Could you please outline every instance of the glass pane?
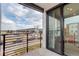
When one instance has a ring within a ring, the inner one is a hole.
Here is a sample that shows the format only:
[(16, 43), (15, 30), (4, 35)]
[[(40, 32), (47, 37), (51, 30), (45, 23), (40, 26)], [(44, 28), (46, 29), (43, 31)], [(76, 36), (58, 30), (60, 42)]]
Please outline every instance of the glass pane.
[(78, 9), (79, 5), (79, 4), (75, 3), (77, 4), (69, 4), (64, 7), (64, 19), (65, 17), (64, 22), (64, 36), (65, 40), (64, 38), (65, 44), (65, 49), (64, 47), (65, 52), (63, 52), (67, 55), (79, 55), (79, 7)]
[(49, 17), (48, 15), (49, 20), (48, 18), (49, 22), (49, 35), (48, 48), (53, 49), (57, 52), (60, 53), (61, 49), (61, 45), (60, 41), (61, 41), (60, 28), (60, 8), (57, 9), (49, 12)]

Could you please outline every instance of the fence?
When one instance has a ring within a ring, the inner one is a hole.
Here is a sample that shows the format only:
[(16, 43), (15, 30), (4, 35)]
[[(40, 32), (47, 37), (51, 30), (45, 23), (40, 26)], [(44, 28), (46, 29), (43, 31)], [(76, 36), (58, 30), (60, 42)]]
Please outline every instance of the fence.
[(1, 55), (5, 56), (9, 56), (12, 55), (10, 56), (20, 55), (24, 55), (22, 54), (27, 53), (32, 50), (40, 47), (41, 49), (41, 42), (42, 36), (42, 32), (37, 33), (33, 33), (25, 32), (27, 33), (23, 33), (9, 34), (2, 34), (0, 35), (1, 39), (0, 45), (1, 49), (0, 47), (1, 50), (0, 52), (1, 54)]

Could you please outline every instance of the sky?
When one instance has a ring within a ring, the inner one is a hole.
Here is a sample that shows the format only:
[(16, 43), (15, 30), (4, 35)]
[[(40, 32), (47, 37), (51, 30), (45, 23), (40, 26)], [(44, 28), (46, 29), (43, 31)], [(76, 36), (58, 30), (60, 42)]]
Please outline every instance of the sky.
[(65, 19), (65, 24), (75, 23), (79, 23), (79, 15), (77, 15), (72, 17), (66, 18)]
[[(2, 4), (1, 2), (1, 30), (15, 30), (22, 29), (33, 28), (38, 26), (39, 28), (43, 28), (42, 24), (43, 22), (42, 23), (43, 18), (42, 20), (43, 14), (42, 13), (37, 11), (24, 6), (16, 3), (4, 3)], [(68, 18), (65, 18), (65, 24), (75, 23), (79, 23), (79, 15), (71, 17)], [(53, 22), (52, 21), (52, 23), (53, 23)]]
[(24, 6), (19, 4), (13, 3), (5, 3), (1, 4), (1, 30), (15, 30), (22, 29), (33, 28), (38, 26), (38, 28), (42, 28), (42, 18), (43, 14), (42, 13), (37, 11)]

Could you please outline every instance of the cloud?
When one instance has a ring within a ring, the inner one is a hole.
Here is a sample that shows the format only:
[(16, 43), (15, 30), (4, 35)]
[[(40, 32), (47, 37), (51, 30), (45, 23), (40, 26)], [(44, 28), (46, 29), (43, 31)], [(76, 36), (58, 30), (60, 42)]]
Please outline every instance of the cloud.
[(16, 4), (10, 4), (12, 5), (8, 6), (8, 8), (11, 12), (17, 16), (22, 16), (26, 15), (27, 12), (28, 14), (29, 10), (28, 9), (24, 9), (22, 5)]
[(36, 20), (32, 18), (28, 18), (27, 21), (30, 21), (28, 22), (32, 24), (31, 25), (35, 26), (39, 26), (39, 28), (42, 28), (42, 19), (41, 18)]
[(15, 22), (9, 19), (4, 16), (2, 16), (1, 24), (2, 23), (11, 24), (15, 24)]
[(36, 11), (34, 10), (33, 12), (38, 15), (42, 15), (42, 13), (38, 11)]
[(34, 28), (34, 26), (32, 25), (26, 25), (26, 28)]
[[(13, 30), (13, 29), (16, 30), (16, 29), (26, 29), (26, 28), (34, 28), (35, 26), (39, 26), (39, 28), (42, 28), (42, 13), (39, 12), (29, 8), (27, 7), (24, 8), (24, 6), (18, 4), (12, 3), (11, 4), (5, 4), (8, 5), (7, 10), (4, 10), (5, 11), (4, 14), (5, 14), (5, 12), (9, 12), (10, 15), (15, 15), (16, 17), (8, 16), (8, 17), (5, 15), (5, 17), (2, 17), (2, 23), (3, 25), (1, 26), (6, 27), (6, 28), (3, 29), (12, 29)], [(5, 9), (5, 7), (2, 8)], [(12, 19), (10, 17), (12, 17)], [(7, 15), (9, 15), (7, 14)], [(6, 17), (7, 17), (7, 18)], [(16, 22), (15, 22), (16, 21)], [(13, 27), (13, 28), (12, 27)]]
[(16, 26), (15, 22), (9, 19), (2, 15), (1, 24), (1, 30), (16, 30)]
[[(27, 7), (23, 8), (25, 7), (19, 4), (11, 4), (11, 6), (9, 8), (11, 11), (12, 12), (16, 15), (22, 17), (24, 17), (26, 14), (26, 19), (25, 20), (30, 22), (28, 23), (32, 23), (30, 24), (26, 24), (27, 26), (26, 25), (27, 28), (37, 26), (39, 26), (39, 28), (42, 28), (42, 13), (34, 10)], [(19, 25), (23, 27), (24, 27), (23, 24), (17, 24)]]
[(42, 25), (42, 19), (37, 20), (39, 21), (34, 21), (33, 24), (35, 26), (39, 26), (37, 27), (42, 28), (43, 23)]
[(23, 29), (34, 28), (34, 26), (32, 25), (27, 25), (23, 24), (25, 25), (21, 24), (18, 24), (17, 29), (20, 30), (18, 29)]
[[(32, 27), (39, 26), (39, 28), (42, 28), (42, 19), (35, 20), (31, 18), (29, 18), (26, 20), (30, 22), (28, 23), (32, 23), (30, 25), (34, 26)], [(28, 25), (28, 24), (27, 23), (27, 25)]]

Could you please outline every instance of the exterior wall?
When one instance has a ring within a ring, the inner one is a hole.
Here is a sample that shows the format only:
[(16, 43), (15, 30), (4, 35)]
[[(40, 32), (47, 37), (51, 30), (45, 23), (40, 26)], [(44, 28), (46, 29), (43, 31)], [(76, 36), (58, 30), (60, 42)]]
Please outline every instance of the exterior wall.
[(44, 48), (46, 48), (46, 11), (44, 9), (44, 11), (43, 20), (44, 18), (43, 23), (43, 35), (42, 46)]

